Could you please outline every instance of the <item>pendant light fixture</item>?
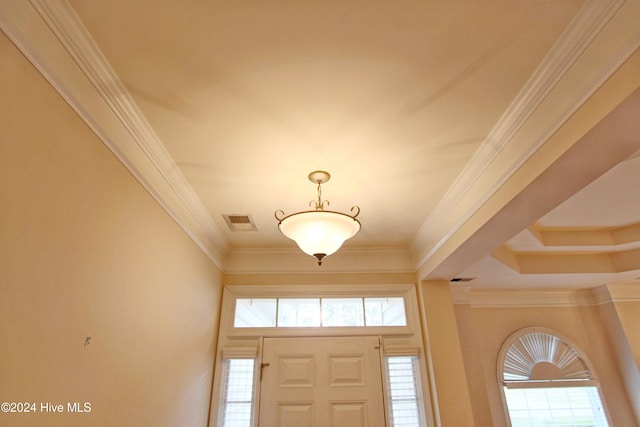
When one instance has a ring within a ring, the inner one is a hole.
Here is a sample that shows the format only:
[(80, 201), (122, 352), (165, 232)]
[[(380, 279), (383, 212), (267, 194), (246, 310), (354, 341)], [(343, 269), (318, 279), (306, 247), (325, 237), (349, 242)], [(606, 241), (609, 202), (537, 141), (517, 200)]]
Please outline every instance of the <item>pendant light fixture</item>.
[(322, 192), (321, 185), (330, 180), (330, 173), (323, 171), (314, 171), (309, 174), (308, 179), (317, 185), (317, 201), (312, 201), (308, 204), (315, 209), (286, 215), (282, 210), (275, 211), (275, 217), (279, 221), (278, 226), (281, 232), (287, 237), (295, 241), (302, 251), (316, 258), (320, 266), (325, 257), (332, 254), (338, 250), (346, 240), (356, 235), (361, 228), (361, 224), (356, 218), (360, 212), (360, 208), (355, 206), (350, 209), (352, 213), (355, 209), (355, 214), (351, 215), (343, 213), (325, 210), (324, 208), (330, 204), (328, 200), (322, 200)]

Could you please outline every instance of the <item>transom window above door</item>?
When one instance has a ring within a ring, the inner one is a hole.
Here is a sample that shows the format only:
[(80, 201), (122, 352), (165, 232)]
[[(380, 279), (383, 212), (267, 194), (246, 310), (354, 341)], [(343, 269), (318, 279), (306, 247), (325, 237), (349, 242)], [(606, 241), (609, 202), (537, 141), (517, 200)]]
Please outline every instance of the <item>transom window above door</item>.
[(356, 327), (389, 326), (407, 326), (404, 297), (376, 297), (304, 298), (236, 298), (234, 321), (234, 327), (239, 328), (272, 327)]

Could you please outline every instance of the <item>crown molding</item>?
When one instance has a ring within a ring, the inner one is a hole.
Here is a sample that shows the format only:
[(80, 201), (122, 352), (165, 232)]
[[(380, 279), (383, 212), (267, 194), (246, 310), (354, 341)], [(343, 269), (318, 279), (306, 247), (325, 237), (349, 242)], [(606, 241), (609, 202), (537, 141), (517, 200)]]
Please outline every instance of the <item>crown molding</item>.
[(629, 243), (640, 242), (640, 222), (619, 226), (597, 227), (573, 227), (569, 226), (559, 227), (545, 227), (538, 224), (533, 225), (528, 229), (534, 237), (544, 246), (553, 246), (557, 247), (562, 246), (616, 246)]
[(636, 283), (628, 283), (604, 285), (595, 288), (591, 291), (596, 305), (620, 302), (640, 302), (640, 282)]
[(214, 223), (207, 210), (189, 185), (160, 140), (68, 2), (64, 0), (36, 0), (22, 1), (0, 0), (0, 27), (76, 112), (162, 207), (221, 270), (229, 246), (227, 240)]
[(589, 289), (550, 289), (504, 290), (499, 289), (475, 290), (470, 287), (452, 287), (451, 292), (454, 305), (468, 305), (474, 308), (507, 308), (530, 307), (583, 307), (594, 306), (614, 302), (640, 302), (640, 283), (622, 283), (616, 284), (604, 285)]
[[(509, 178), (596, 91), (640, 46), (640, 31), (635, 24), (631, 33), (621, 36), (614, 30), (631, 27), (628, 18), (640, 15), (637, 4), (623, 0), (594, 0), (586, 2), (559, 40), (542, 62), (486, 138), (478, 150), (419, 230), (410, 246), (417, 259), (416, 269), (420, 269)], [(517, 138), (520, 147), (507, 161), (508, 165), (496, 179), (491, 180), (487, 172), (496, 161)], [(610, 38), (618, 49), (608, 57), (600, 45), (605, 44)], [(544, 118), (539, 107), (545, 103), (553, 106), (554, 115)], [(490, 185), (479, 189), (473, 185), (485, 176), (489, 178)], [(563, 99), (570, 100), (560, 104), (551, 96), (563, 88)], [(522, 135), (527, 123), (533, 121), (537, 124)], [(582, 72), (579, 79), (570, 77), (570, 73)], [(454, 209), (463, 207), (462, 212), (456, 215)], [(453, 217), (454, 223), (445, 222)]]
[(473, 290), (470, 288), (451, 288), (453, 304), (469, 305), (474, 308), (503, 308), (534, 307), (560, 307), (591, 306), (596, 304), (595, 299), (590, 290), (576, 289), (568, 289), (564, 290), (550, 289), (510, 290)]
[(565, 290), (549, 289), (513, 290), (474, 290), (470, 288), (457, 288), (453, 287), (451, 291), (454, 304), (469, 305), (474, 308), (486, 308), (551, 307), (588, 306), (594, 305), (594, 299), (589, 290), (583, 290), (569, 289)]
[(570, 251), (553, 251), (521, 252), (513, 251), (504, 245), (491, 253), (492, 257), (506, 266), (521, 274), (542, 274), (601, 273), (619, 273), (640, 270), (640, 248), (633, 248), (622, 250), (605, 250), (595, 251), (590, 247), (582, 249), (578, 248)]
[(290, 248), (235, 248), (229, 252), (225, 264), (225, 274), (294, 274), (305, 273), (316, 274), (341, 273), (368, 274), (372, 273), (379, 274), (414, 274), (412, 257), (408, 248), (385, 248), (381, 247), (361, 248), (341, 248), (339, 257), (328, 256), (323, 261), (322, 266), (318, 266), (314, 258), (303, 253), (296, 247)]

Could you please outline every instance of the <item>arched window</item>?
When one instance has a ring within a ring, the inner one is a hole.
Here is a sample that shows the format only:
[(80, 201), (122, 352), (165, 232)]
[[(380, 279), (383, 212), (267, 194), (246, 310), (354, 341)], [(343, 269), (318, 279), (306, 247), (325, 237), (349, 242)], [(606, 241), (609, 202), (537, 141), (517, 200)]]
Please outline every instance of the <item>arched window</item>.
[(503, 385), (504, 397), (509, 419), (512, 427), (558, 426), (584, 426), (609, 427), (600, 395), (597, 380), (587, 358), (566, 338), (551, 330), (540, 328), (527, 328), (518, 331), (509, 337), (503, 345), (498, 361), (498, 370), (499, 380)]

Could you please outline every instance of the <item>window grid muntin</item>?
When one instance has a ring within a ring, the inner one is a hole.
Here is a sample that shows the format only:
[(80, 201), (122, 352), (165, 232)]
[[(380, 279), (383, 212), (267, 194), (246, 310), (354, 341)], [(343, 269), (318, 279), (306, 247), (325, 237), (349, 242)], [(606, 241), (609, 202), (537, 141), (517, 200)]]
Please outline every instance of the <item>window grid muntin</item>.
[(255, 359), (238, 358), (238, 359), (225, 359), (225, 378), (223, 386), (222, 400), (221, 423), (221, 427), (251, 427), (254, 399), (254, 385)]
[(512, 427), (524, 427), (538, 425), (546, 425), (580, 427), (609, 427), (597, 386), (584, 386), (582, 387), (567, 387), (523, 388), (509, 389), (505, 387), (504, 391)]

